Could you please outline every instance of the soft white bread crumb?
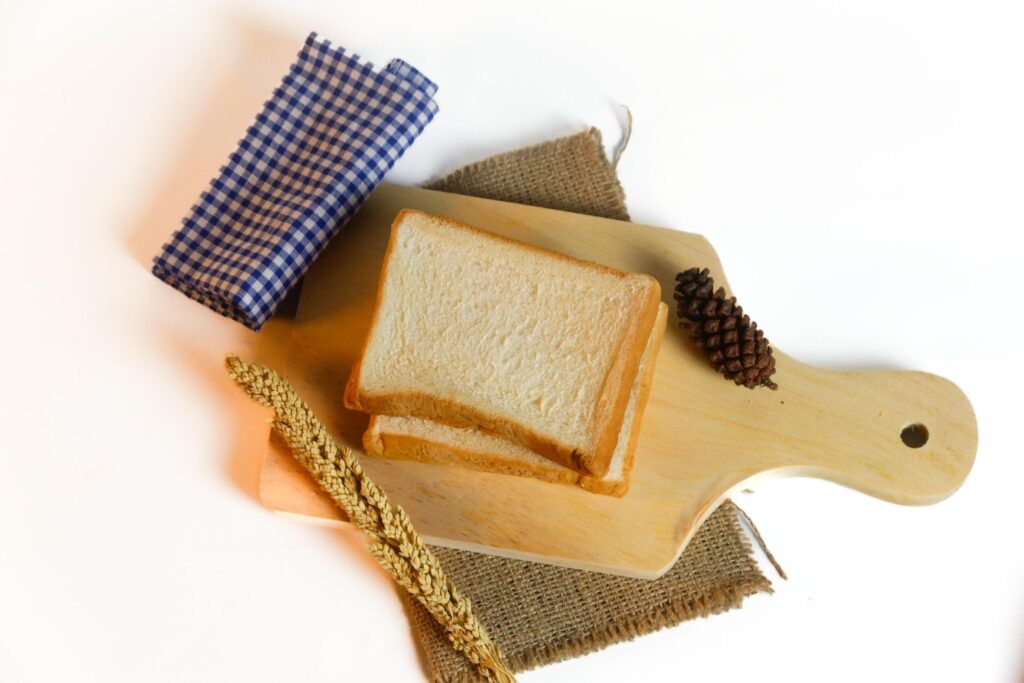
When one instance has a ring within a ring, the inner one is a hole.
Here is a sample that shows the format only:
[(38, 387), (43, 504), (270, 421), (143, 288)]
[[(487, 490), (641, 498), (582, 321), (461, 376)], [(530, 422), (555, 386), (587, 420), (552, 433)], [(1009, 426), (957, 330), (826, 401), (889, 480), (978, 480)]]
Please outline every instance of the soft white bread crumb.
[(625, 273), (527, 245), (421, 212), (405, 210), (395, 220), (379, 286), (377, 306), (361, 358), (354, 368), (345, 393), (346, 406), (375, 414), (428, 418), (454, 426), (473, 427), (513, 440), (561, 465), (598, 477), (608, 471), (643, 350), (652, 328), (660, 298), (660, 286), (651, 276)]

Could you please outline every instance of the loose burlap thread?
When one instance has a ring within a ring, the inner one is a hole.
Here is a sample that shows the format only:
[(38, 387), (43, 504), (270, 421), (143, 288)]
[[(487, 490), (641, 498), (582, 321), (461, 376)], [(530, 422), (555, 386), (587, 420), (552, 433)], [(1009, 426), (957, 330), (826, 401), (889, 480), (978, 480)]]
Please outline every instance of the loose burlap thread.
[[(770, 581), (761, 573), (740, 523), (738, 508), (727, 502), (705, 521), (673, 567), (660, 580), (648, 581), (575, 570), (439, 547), (432, 548), (455, 585), (473, 603), (475, 614), (505, 656), (508, 666), (516, 672), (571, 658), (697, 617), (703, 617), (738, 607), (749, 594), (772, 591)], [(624, 192), (613, 167), (605, 155), (599, 131), (592, 130), (493, 157), (468, 165), (427, 186), (432, 189), (627, 220)], [(419, 603), (402, 593), (428, 677), (433, 683), (475, 683), (483, 679), (464, 656), (453, 650), (441, 627)]]

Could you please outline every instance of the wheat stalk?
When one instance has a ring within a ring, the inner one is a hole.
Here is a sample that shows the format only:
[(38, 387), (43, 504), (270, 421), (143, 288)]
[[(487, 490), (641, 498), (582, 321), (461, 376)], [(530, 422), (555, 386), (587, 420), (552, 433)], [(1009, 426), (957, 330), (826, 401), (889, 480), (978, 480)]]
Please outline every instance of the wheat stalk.
[(395, 580), (423, 605), (445, 630), (453, 646), (471, 661), (485, 678), (502, 683), (514, 683), (515, 679), (503, 663), (500, 652), (472, 613), (470, 601), (459, 594), (452, 582), (443, 572), (439, 562), (419, 536), (402, 508), (391, 503), (386, 494), (367, 477), (350, 449), (338, 446), (325, 427), (285, 380), (268, 368), (245, 363), (230, 353), (225, 360), (231, 377), (248, 395), (262, 405), (274, 410), (273, 428), (289, 446), (294, 456), (311, 474), (358, 528), (369, 537), (368, 549)]

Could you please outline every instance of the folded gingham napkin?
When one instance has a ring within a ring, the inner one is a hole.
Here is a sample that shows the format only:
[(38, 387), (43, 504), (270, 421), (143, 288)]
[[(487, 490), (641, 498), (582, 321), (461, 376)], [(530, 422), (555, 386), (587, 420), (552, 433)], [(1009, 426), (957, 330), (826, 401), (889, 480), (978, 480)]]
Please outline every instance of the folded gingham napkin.
[(312, 33), (285, 77), (227, 163), (156, 258), (152, 270), (157, 277), (219, 313), (258, 331), (328, 242), (360, 205), (436, 114), (438, 108), (433, 99), (437, 86), (412, 66), (396, 58), (380, 71), (372, 64)]

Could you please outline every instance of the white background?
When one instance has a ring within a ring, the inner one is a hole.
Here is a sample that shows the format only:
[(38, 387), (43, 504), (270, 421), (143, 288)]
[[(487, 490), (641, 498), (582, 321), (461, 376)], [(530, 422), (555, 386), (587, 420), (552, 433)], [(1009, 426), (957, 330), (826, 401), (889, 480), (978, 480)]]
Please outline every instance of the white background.
[(225, 350), (250, 351), (254, 336), (186, 299), (147, 274), (149, 260), (223, 162), (312, 29), (379, 62), (401, 55), (438, 82), (441, 112), (389, 177), (418, 184), (476, 158), (598, 125), (610, 148), (620, 136), (621, 102), (630, 105), (637, 124), (620, 170), (634, 220), (702, 232), (716, 245), (738, 295), (777, 346), (806, 361), (834, 368), (917, 368), (958, 381), (975, 403), (981, 435), (977, 464), (960, 493), (934, 507), (902, 508), (811, 479), (770, 483), (740, 498), (792, 578), (734, 611), (522, 676), (522, 680), (1020, 681), (1024, 667), (1024, 535), (1021, 531), (1021, 375), (1024, 370), (1020, 233), (1024, 223), (1024, 11), (1019, 0), (933, 1), (641, 3), (475, 2), (302, 2), (0, 3), (0, 401), (0, 681), (282, 681), (421, 680), (421, 669), (395, 592), (351, 531), (331, 531), (273, 516), (254, 498), (261, 437), (247, 428), (259, 413), (236, 392), (220, 368)]

